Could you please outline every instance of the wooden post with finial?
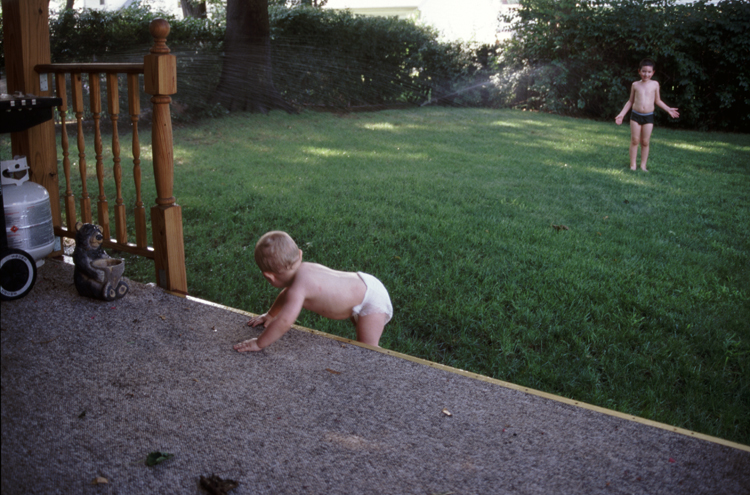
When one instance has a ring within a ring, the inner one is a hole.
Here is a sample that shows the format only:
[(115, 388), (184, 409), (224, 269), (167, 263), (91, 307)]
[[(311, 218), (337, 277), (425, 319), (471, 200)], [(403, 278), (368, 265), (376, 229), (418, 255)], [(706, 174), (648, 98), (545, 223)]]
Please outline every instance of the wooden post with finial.
[(153, 105), (152, 138), (152, 148), (154, 175), (157, 194), (156, 205), (151, 208), (152, 231), (157, 284), (163, 288), (180, 293), (187, 294), (185, 259), (181, 207), (175, 203), (173, 193), (174, 173), (173, 140), (170, 110), (171, 95), (176, 93), (176, 57), (170, 54), (166, 42), (170, 27), (167, 21), (162, 19), (156, 19), (150, 23), (150, 33), (155, 40), (149, 54), (144, 57), (144, 72), (145, 92), (152, 95), (151, 101)]

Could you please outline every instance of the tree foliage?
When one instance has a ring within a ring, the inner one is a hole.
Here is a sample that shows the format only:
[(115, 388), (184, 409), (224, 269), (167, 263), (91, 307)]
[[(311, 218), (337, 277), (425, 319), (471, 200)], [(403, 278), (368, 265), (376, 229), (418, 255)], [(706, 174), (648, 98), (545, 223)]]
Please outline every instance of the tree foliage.
[[(566, 114), (602, 118), (614, 116), (628, 99), (630, 85), (637, 77), (638, 62), (645, 57), (656, 61), (656, 79), (661, 83), (661, 98), (671, 106), (680, 108), (679, 125), (696, 128), (750, 130), (750, 37), (744, 34), (750, 31), (750, 3), (742, 0), (722, 0), (714, 5), (703, 0), (690, 4), (676, 4), (674, 0), (522, 0), (513, 21), (514, 38), (505, 45), (502, 60), (504, 69), (498, 81), (509, 91), (506, 103)], [(657, 119), (666, 120), (666, 115), (657, 113)]]
[(79, 11), (67, 10), (50, 17), (51, 47), (51, 60), (55, 63), (77, 62), (110, 61), (124, 62), (141, 61), (153, 43), (149, 30), (150, 22), (157, 18), (165, 18), (170, 24), (170, 31), (168, 37), (168, 45), (172, 50), (182, 47), (203, 49), (219, 46), (223, 41), (224, 33), (222, 24), (209, 19), (186, 18), (181, 21), (166, 13), (152, 11), (148, 6), (137, 2), (128, 7), (118, 11), (109, 11), (84, 9)]
[[(475, 80), (487, 81), (489, 77), (487, 66), (491, 51), (487, 46), (477, 51), (461, 44), (440, 42), (436, 31), (404, 19), (356, 16), (349, 13), (302, 6), (291, 8), (271, 5), (269, 15), (274, 84), (286, 101), (299, 106), (332, 106), (338, 108), (366, 105), (431, 102), (462, 104), (488, 104), (487, 92), (480, 87), (471, 91), (460, 90)], [(167, 43), (178, 62), (178, 93), (174, 98), (188, 107), (190, 112), (213, 113), (216, 109), (207, 98), (219, 84), (222, 56), (226, 52), (225, 17), (212, 15), (210, 19), (179, 19), (151, 10), (147, 4), (137, 3), (117, 12), (87, 10), (62, 12), (50, 18), (52, 62), (139, 62), (153, 43), (148, 30), (150, 21), (161, 16), (169, 21), (171, 28)]]
[[(200, 19), (192, 18), (178, 19), (166, 13), (154, 11), (146, 4), (137, 2), (120, 11), (80, 10), (68, 10), (51, 13), (50, 24), (51, 62), (56, 63), (88, 63), (92, 62), (131, 63), (141, 63), (154, 42), (149, 31), (150, 22), (158, 17), (169, 21), (170, 27), (167, 43), (172, 53), (177, 55), (178, 93), (173, 99), (180, 102), (180, 109), (187, 104), (191, 112), (210, 113), (216, 111), (207, 101), (206, 94), (212, 90), (217, 81), (207, 79), (205, 74), (218, 74), (221, 67), (218, 55), (224, 40), (223, 19)], [(121, 107), (127, 109), (126, 92), (123, 86), (120, 91)], [(149, 108), (148, 97), (143, 94), (142, 108)], [(199, 78), (183, 77), (192, 72), (203, 74)]]
[[(679, 5), (672, 0), (522, 0), (512, 20), (513, 37), (500, 48), (441, 42), (435, 30), (400, 19), (356, 16), (350, 13), (317, 8), (323, 1), (301, 0), (269, 0), (269, 22), (274, 85), (285, 100), (298, 106), (331, 106), (339, 108), (400, 103), (422, 104), (426, 102), (491, 107), (514, 106), (600, 119), (612, 119), (627, 100), (631, 83), (637, 79), (637, 62), (646, 57), (656, 60), (656, 78), (661, 84), (663, 101), (681, 110), (676, 125), (698, 129), (750, 130), (750, 35), (750, 3), (743, 0), (700, 1)], [(225, 43), (226, 21), (223, 10), (215, 10), (217, 0), (207, 0), (213, 11), (209, 19), (179, 19), (151, 10), (146, 3), (135, 2), (131, 7), (117, 12), (85, 10), (56, 13), (50, 18), (52, 62), (140, 61), (153, 42), (147, 29), (152, 18), (165, 17), (171, 24), (168, 44), (178, 61), (178, 93), (175, 97), (192, 112), (211, 113), (217, 110), (207, 97), (218, 86)], [(657, 111), (657, 120), (672, 123), (663, 112)]]

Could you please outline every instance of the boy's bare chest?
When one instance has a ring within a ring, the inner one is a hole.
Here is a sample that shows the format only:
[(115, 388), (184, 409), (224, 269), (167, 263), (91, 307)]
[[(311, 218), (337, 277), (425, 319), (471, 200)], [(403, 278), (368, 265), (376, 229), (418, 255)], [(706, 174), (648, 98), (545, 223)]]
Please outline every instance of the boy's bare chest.
[(658, 88), (658, 84), (652, 81), (650, 81), (645, 83), (640, 81), (633, 84), (636, 99), (637, 98), (644, 99), (649, 98), (653, 98)]

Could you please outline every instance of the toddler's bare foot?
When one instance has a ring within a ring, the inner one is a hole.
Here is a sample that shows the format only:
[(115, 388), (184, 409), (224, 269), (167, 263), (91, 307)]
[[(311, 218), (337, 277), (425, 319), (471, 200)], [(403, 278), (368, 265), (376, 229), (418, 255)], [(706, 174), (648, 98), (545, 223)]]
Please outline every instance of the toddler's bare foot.
[(634, 165), (633, 165), (629, 168), (633, 171), (636, 171), (637, 169), (638, 168)]
[(648, 172), (647, 168), (642, 166), (641, 169), (642, 171), (647, 172)]

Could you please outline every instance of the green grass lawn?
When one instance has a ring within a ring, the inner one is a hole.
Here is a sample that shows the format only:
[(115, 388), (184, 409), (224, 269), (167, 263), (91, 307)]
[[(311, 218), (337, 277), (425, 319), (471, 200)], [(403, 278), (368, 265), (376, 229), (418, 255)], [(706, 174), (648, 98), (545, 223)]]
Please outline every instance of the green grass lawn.
[[(306, 259), (344, 270), (361, 270), (378, 276), (390, 291), (396, 312), (381, 341), (383, 347), (552, 393), (750, 445), (750, 135), (688, 132), (657, 127), (653, 134), (648, 174), (628, 170), (629, 127), (528, 112), (467, 109), (424, 108), (342, 116), (316, 113), (231, 116), (175, 129), (175, 196), (183, 208), (189, 291), (192, 295), (256, 313), (265, 312), (277, 294), (256, 268), (252, 253), (257, 237), (271, 229), (286, 230), (296, 239)], [(297, 323), (354, 339), (353, 327), (346, 321), (328, 321), (304, 311)], [(153, 281), (152, 263), (132, 260), (127, 268), (130, 278)]]

